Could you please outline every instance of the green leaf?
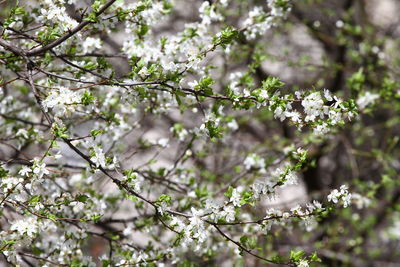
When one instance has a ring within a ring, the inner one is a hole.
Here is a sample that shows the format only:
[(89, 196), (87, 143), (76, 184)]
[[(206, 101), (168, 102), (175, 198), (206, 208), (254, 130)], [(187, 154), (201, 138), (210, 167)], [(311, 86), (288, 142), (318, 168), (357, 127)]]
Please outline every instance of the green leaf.
[(33, 254), (37, 256), (39, 256), (42, 252), (43, 254), (43, 250), (42, 250), (35, 246), (34, 245), (31, 249)]
[(253, 194), (255, 194), (251, 191), (244, 191), (242, 194), (241, 199), (240, 201), (241, 205), (248, 204), (252, 206), (254, 206), (255, 203), (254, 202)]
[(274, 263), (279, 264), (281, 264), (285, 262), (284, 258), (281, 256), (277, 255), (271, 258), (271, 259)]
[(163, 194), (164, 195), (160, 195), (160, 196), (157, 200), (157, 202), (164, 202), (170, 205), (172, 200), (171, 196)]
[(195, 190), (196, 195), (198, 199), (200, 199), (208, 196), (208, 190), (206, 186), (202, 187), (197, 187)]
[(148, 25), (141, 25), (137, 28), (136, 32), (139, 37), (143, 37), (149, 32), (150, 28)]
[(94, 222), (98, 222), (102, 216), (101, 214), (95, 214), (91, 216), (91, 220)]
[(316, 252), (315, 252), (308, 258), (313, 262), (322, 262), (322, 260), (318, 257)]
[(262, 82), (262, 88), (269, 91), (278, 89), (282, 87), (285, 83), (280, 80), (279, 78), (269, 76), (266, 80)]
[(53, 221), (54, 222), (56, 222), (58, 218), (53, 214), (47, 214), (47, 218)]
[(300, 250), (292, 250), (290, 253), (290, 259), (295, 262), (297, 262), (301, 260), (305, 253), (304, 251)]
[(90, 93), (92, 92), (86, 91), (85, 91), (81, 99), (82, 104), (86, 106), (90, 104), (94, 103), (94, 102), (96, 98), (97, 97), (95, 97)]
[(98, 136), (104, 132), (104, 130), (100, 129), (99, 130), (93, 129), (94, 130), (91, 130), (90, 134), (92, 134), (90, 135), (94, 137)]
[(75, 197), (76, 200), (83, 203), (87, 203), (86, 202), (89, 198), (89, 196), (85, 195), (81, 194), (83, 195), (79, 195)]
[(41, 197), (40, 195), (36, 195), (32, 196), (28, 202), (31, 203), (38, 203), (40, 201)]
[(205, 88), (206, 88), (215, 83), (215, 82), (212, 77), (207, 76), (202, 78), (201, 78), (198, 83), (199, 86), (204, 89)]
[(91, 7), (93, 8), (91, 9), (95, 12), (99, 12), (100, 9), (102, 4), (102, 1), (98, 0), (94, 1), (94, 2)]
[(232, 43), (232, 41), (238, 37), (239, 33), (239, 31), (235, 30), (233, 27), (229, 26), (220, 32), (218, 34), (215, 38), (214, 36), (213, 43), (215, 45), (220, 45), (225, 48), (228, 44)]
[(234, 188), (231, 186), (230, 187), (229, 185), (228, 190), (223, 194), (229, 198), (233, 195), (232, 194)]
[(4, 169), (4, 168), (0, 166), (0, 178), (2, 178), (6, 177), (9, 172), (9, 171)]
[(111, 266), (111, 260), (107, 259), (108, 260), (102, 260), (102, 267), (106, 267)]
[(217, 126), (216, 126), (214, 121), (207, 121), (205, 124), (206, 127), (208, 131), (210, 138), (214, 138), (214, 137), (218, 138), (222, 136), (221, 133), (221, 128)]
[(366, 77), (364, 73), (363, 68), (360, 68), (359, 70), (350, 77), (348, 78), (347, 83), (350, 88), (351, 89), (355, 91), (360, 91), (364, 85)]
[(60, 138), (67, 138), (69, 137), (67, 133), (67, 128), (64, 126), (62, 126), (62, 127), (56, 124), (53, 124), (52, 130), (55, 137)]
[(240, 239), (240, 243), (245, 246), (246, 246), (249, 238), (246, 236), (241, 236)]

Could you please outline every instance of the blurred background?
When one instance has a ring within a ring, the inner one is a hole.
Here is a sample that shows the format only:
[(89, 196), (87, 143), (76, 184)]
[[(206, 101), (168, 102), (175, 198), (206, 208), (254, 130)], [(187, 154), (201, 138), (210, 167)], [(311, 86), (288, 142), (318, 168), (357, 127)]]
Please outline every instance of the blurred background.
[[(299, 173), (300, 185), (285, 187), (275, 198), (262, 203), (262, 210), (270, 208), (291, 208), (312, 199), (321, 199), (333, 189), (347, 183), (352, 191), (359, 192), (360, 204), (337, 212), (319, 222), (319, 227), (309, 233), (299, 230), (271, 232), (269, 236), (257, 241), (267, 249), (287, 253), (295, 246), (310, 252), (317, 250), (324, 266), (400, 266), (400, 101), (394, 94), (399, 94), (400, 70), (400, 1), (392, 0), (305, 0), (293, 2), (293, 8), (284, 24), (253, 41), (248, 41), (244, 38), (240, 39), (235, 55), (220, 77), (220, 91), (230, 73), (243, 71), (256, 52), (263, 55), (262, 63), (253, 74), (255, 81), (259, 84), (269, 76), (279, 77), (285, 84), (284, 88), (289, 92), (311, 88), (327, 88), (344, 99), (361, 97), (366, 91), (380, 94), (380, 100), (368, 109), (357, 119), (347, 124), (332, 136), (322, 140), (305, 141), (293, 126), (275, 119), (270, 111), (258, 111), (253, 114), (240, 113), (238, 121), (240, 128), (223, 146), (215, 145), (209, 152), (210, 157), (187, 162), (215, 174), (217, 184), (227, 184), (232, 177), (224, 175), (224, 170), (243, 159), (243, 152), (256, 144), (269, 150), (278, 150), (293, 143), (309, 143), (309, 166)], [(152, 30), (156, 36), (183, 30), (183, 24), (198, 21), (197, 8), (203, 1), (186, 1), (176, 0), (174, 13)], [(131, 139), (144, 138), (155, 140), (164, 137), (169, 125), (179, 121), (182, 115), (171, 113), (158, 120), (146, 117), (142, 123), (146, 130), (144, 135), (136, 133), (126, 137)], [(238, 27), (251, 7), (257, 5), (266, 6), (266, 1), (233, 1), (229, 5), (238, 12), (228, 16), (228, 23)], [(98, 33), (108, 53), (120, 54), (124, 32), (112, 34)], [(176, 157), (170, 157), (180, 148), (172, 143), (170, 147), (159, 154), (158, 167), (171, 165)], [(131, 70), (126, 58), (108, 59), (115, 68), (118, 76), (123, 76)], [(230, 266), (230, 262), (222, 257), (208, 261), (188, 255), (195, 262), (202, 266)], [(0, 22), (4, 19), (16, 1), (0, 1)], [(13, 158), (13, 150), (0, 142), (0, 160)], [(68, 5), (67, 10), (72, 18), (75, 10), (88, 5), (92, 1), (75, 1), (75, 5)], [(96, 256), (107, 244), (100, 243), (99, 239), (88, 248)], [(265, 263), (246, 255), (245, 266), (266, 266)], [(147, 162), (154, 154), (144, 151), (134, 162)], [(43, 152), (43, 147), (34, 147), (27, 145), (25, 153)], [(73, 153), (64, 150), (65, 155), (74, 161)], [(35, 1), (26, 1), (31, 5), (35, 5)], [(193, 120), (190, 116), (183, 119), (189, 121)], [(205, 170), (201, 175), (208, 179)], [(226, 146), (230, 147), (229, 154), (225, 150)], [(127, 148), (126, 154), (133, 152)], [(127, 168), (132, 163), (126, 162)]]

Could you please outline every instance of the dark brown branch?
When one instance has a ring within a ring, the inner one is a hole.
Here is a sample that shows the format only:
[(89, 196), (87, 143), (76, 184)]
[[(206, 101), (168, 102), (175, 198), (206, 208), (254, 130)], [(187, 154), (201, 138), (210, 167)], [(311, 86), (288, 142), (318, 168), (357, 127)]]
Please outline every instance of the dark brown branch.
[[(260, 256), (254, 253), (249, 249), (248, 249), (243, 246), (238, 242), (233, 239), (227, 235), (215, 224), (213, 224), (213, 225), (221, 235), (229, 241), (233, 243), (237, 246), (242, 250), (255, 257), (264, 261), (275, 264), (277, 263), (271, 260)], [(288, 263), (284, 263), (284, 265), (291, 266), (295, 266)]]
[(5, 39), (0, 38), (0, 46), (4, 47), (7, 50), (12, 52), (17, 55), (22, 56), (26, 56), (26, 55), (25, 51), (13, 45), (12, 45), (4, 40)]

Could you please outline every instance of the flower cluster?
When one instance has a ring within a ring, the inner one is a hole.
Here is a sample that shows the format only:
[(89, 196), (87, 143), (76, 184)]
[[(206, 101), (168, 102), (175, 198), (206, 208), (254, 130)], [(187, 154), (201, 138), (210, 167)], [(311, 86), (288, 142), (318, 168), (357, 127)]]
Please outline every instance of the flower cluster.
[(256, 38), (257, 36), (262, 34), (272, 27), (277, 25), (277, 24), (281, 19), (286, 17), (289, 12), (290, 12), (291, 8), (289, 1), (273, 0), (268, 0), (267, 3), (270, 10), (269, 14), (264, 12), (263, 8), (258, 6), (249, 12), (248, 18), (244, 21), (243, 25), (245, 30), (245, 34), (247, 39), (252, 40)]
[(265, 173), (265, 162), (259, 155), (252, 153), (247, 156), (243, 163), (244, 164), (246, 169), (249, 170), (253, 168), (259, 169), (261, 173)]
[(335, 203), (341, 202), (342, 204), (345, 208), (349, 206), (351, 202), (352, 196), (352, 194), (348, 192), (348, 188), (346, 185), (342, 185), (338, 191), (338, 189), (334, 189), (327, 197), (328, 201)]
[(41, 14), (42, 15), (38, 17), (39, 21), (47, 22), (51, 22), (58, 25), (59, 26), (64, 30), (70, 30), (77, 26), (78, 22), (69, 16), (66, 10), (66, 7), (57, 3), (59, 1), (43, 1), (44, 6), (40, 9)]
[(82, 94), (80, 92), (72, 91), (65, 87), (61, 87), (56, 90), (51, 90), (47, 97), (42, 102), (45, 112), (52, 108), (52, 110), (56, 116), (65, 116), (73, 113), (77, 109), (77, 105), (81, 103), (82, 98)]

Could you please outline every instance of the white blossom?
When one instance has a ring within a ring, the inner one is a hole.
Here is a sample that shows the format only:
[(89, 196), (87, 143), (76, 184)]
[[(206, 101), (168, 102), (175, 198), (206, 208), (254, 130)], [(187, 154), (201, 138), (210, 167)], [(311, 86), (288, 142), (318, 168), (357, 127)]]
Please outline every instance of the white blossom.
[(232, 190), (232, 194), (230, 198), (230, 202), (232, 202), (234, 206), (241, 206), (240, 202), (241, 200), (241, 196), (237, 189), (236, 188)]
[(227, 205), (227, 207), (226, 205), (221, 213), (221, 217), (225, 217), (225, 219), (227, 222), (231, 222), (235, 220), (235, 210), (233, 206)]
[(301, 104), (304, 108), (304, 112), (306, 113), (305, 122), (311, 121), (315, 121), (318, 117), (323, 118), (326, 113), (327, 115), (328, 111), (328, 110), (327, 106), (324, 106), (324, 102), (319, 92), (314, 92), (305, 97)]
[(232, 131), (236, 131), (239, 127), (235, 119), (232, 119), (231, 121), (227, 123), (227, 127), (231, 129)]
[(100, 167), (105, 167), (106, 165), (106, 161), (105, 154), (103, 152), (102, 148), (95, 146), (92, 151), (93, 155), (90, 159), (97, 167), (102, 166)]
[(40, 160), (35, 159), (33, 162), (33, 168), (32, 166), (33, 172), (36, 176), (36, 177), (40, 179), (45, 175), (49, 174), (49, 172), (46, 167), (46, 164), (42, 162), (38, 161)]
[(31, 168), (27, 166), (23, 166), (19, 172), (20, 175), (24, 176), (28, 176), (29, 174), (30, 172), (31, 174), (32, 170)]
[(265, 172), (265, 161), (260, 157), (256, 154), (252, 153), (247, 156), (243, 163), (244, 164), (246, 169), (249, 170), (252, 168), (255, 168), (260, 169), (260, 172), (263, 173)]
[(368, 92), (364, 92), (366, 93), (358, 97), (358, 98), (356, 101), (357, 104), (360, 109), (364, 109), (371, 104), (373, 104), (379, 97), (379, 95), (377, 94), (372, 93), (367, 91)]
[(26, 235), (31, 238), (33, 238), (38, 231), (39, 230), (39, 226), (38, 222), (35, 217), (31, 217), (19, 220), (18, 220), (12, 223), (10, 230), (19, 232), (22, 235)]
[(103, 46), (101, 46), (101, 41), (99, 38), (87, 37), (83, 42), (82, 44), (83, 48), (83, 53), (89, 53), (95, 51), (93, 50), (99, 49)]
[(51, 90), (46, 99), (45, 98), (42, 102), (45, 111), (52, 109), (56, 116), (60, 116), (67, 115), (75, 111), (77, 107), (77, 104), (81, 103), (82, 96), (80, 92), (76, 92), (65, 87), (61, 87), (57, 90)]
[(297, 265), (299, 267), (308, 267), (309, 265), (309, 263), (305, 260), (302, 259), (302, 261), (301, 259)]
[(338, 191), (338, 189), (334, 189), (327, 197), (328, 201), (335, 203), (335, 204), (339, 202), (340, 201), (342, 201), (343, 207), (345, 208), (349, 206), (351, 202), (352, 194), (349, 193), (346, 185), (342, 185)]

